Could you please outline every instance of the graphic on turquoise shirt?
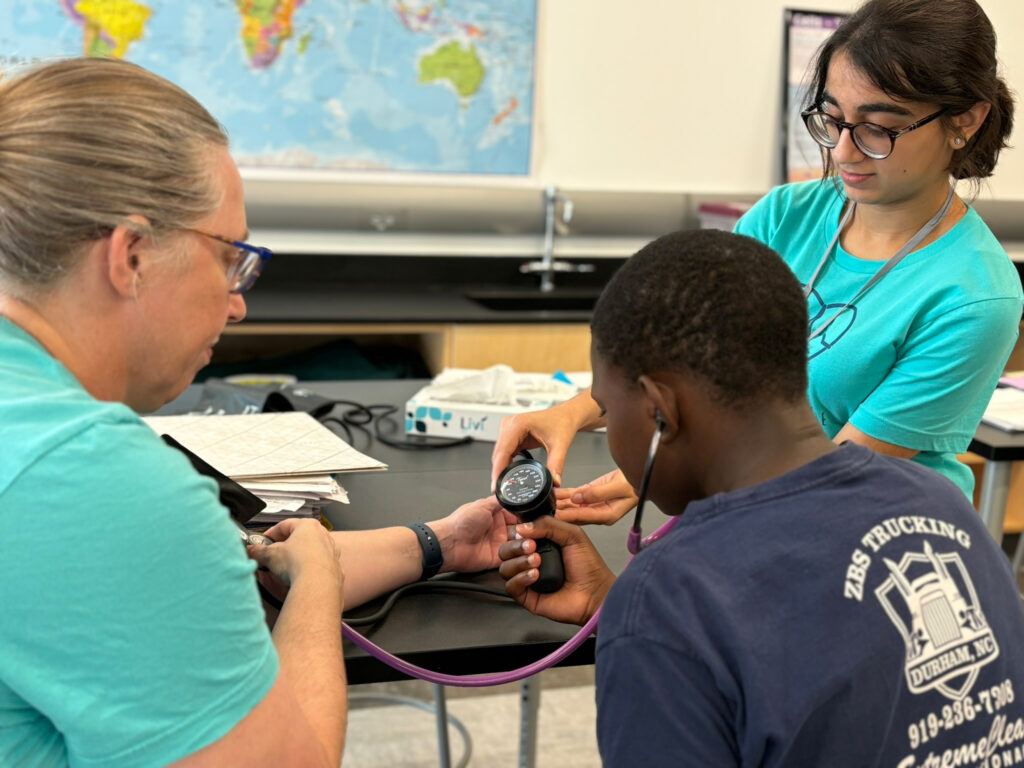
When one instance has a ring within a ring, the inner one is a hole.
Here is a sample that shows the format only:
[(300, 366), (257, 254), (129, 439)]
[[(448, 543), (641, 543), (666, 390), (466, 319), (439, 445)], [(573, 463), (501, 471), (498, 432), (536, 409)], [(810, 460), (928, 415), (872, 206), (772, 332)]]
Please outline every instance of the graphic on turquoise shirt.
[(817, 290), (812, 290), (808, 298), (808, 311), (809, 319), (808, 330), (809, 336), (813, 335), (817, 327), (827, 322), (837, 313), (842, 312), (821, 334), (811, 339), (809, 343), (808, 360), (812, 359), (835, 346), (851, 328), (857, 317), (857, 306), (852, 304), (848, 306), (844, 303), (825, 303)]

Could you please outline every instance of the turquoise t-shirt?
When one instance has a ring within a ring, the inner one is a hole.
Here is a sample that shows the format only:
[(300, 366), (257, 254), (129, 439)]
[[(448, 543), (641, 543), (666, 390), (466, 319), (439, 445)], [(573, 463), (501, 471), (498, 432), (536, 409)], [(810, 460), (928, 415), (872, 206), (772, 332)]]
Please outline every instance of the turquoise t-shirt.
[[(1006, 253), (976, 212), (971, 208), (946, 235), (909, 255), (808, 345), (809, 400), (829, 437), (834, 436), (848, 422), (871, 437), (919, 451), (914, 460), (947, 476), (970, 497), (973, 491), (973, 475), (954, 455), (966, 450), (1016, 340), (1022, 311), (1021, 280)], [(813, 181), (778, 187), (762, 199), (738, 222), (735, 232), (755, 238), (778, 251), (804, 286), (810, 279), (837, 228), (845, 199), (830, 181)], [(885, 262), (853, 257), (838, 244), (809, 297), (810, 333), (831, 318)]]
[(266, 695), (277, 676), (278, 662), (253, 581), (254, 564), (247, 558), (212, 481), (195, 473), (183, 455), (169, 448), (126, 406), (96, 401), (35, 340), (0, 317), (0, 738), (0, 766), (161, 766), (188, 755), (222, 737)]

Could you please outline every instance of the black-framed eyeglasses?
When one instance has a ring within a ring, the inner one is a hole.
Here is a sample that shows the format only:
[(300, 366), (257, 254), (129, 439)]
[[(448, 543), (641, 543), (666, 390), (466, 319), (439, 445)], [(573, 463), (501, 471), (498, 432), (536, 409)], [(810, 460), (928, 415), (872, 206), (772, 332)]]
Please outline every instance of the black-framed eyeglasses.
[(219, 235), (192, 228), (184, 228), (187, 230), (235, 247), (238, 251), (237, 257), (228, 268), (227, 275), (230, 294), (243, 294), (252, 287), (260, 275), (264, 264), (272, 258), (273, 254), (271, 250)]
[(819, 145), (828, 149), (834, 149), (838, 144), (843, 130), (848, 129), (857, 148), (867, 156), (878, 160), (887, 158), (893, 151), (896, 139), (934, 120), (946, 112), (944, 108), (913, 123), (900, 130), (889, 129), (869, 122), (849, 123), (838, 120), (817, 108), (813, 108), (800, 113), (811, 136)]

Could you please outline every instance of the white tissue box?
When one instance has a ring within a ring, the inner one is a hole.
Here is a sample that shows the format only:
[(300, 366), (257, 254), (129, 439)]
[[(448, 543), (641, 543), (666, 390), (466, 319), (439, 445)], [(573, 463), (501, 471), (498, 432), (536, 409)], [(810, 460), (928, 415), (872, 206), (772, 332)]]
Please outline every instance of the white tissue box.
[(509, 415), (523, 412), (522, 408), (506, 405), (499, 405), (460, 403), (422, 398), (420, 393), (416, 393), (406, 404), (406, 432), (410, 434), (460, 438), (468, 435), (477, 440), (492, 441), (497, 439), (502, 419)]
[[(542, 410), (565, 400), (590, 383), (590, 373), (568, 375), (574, 385), (559, 386), (559, 391), (541, 394), (531, 389), (528, 395), (516, 398), (516, 403), (466, 402), (447, 398), (443, 399), (433, 397), (431, 392), (440, 385), (447, 386), (489, 374), (492, 368), (484, 371), (469, 369), (446, 369), (407, 401), (405, 412), (405, 431), (409, 434), (458, 438), (469, 436), (477, 440), (496, 441), (502, 420), (507, 416), (530, 411)], [(513, 374), (517, 383), (542, 385), (552, 380), (551, 374), (530, 373), (526, 374)]]

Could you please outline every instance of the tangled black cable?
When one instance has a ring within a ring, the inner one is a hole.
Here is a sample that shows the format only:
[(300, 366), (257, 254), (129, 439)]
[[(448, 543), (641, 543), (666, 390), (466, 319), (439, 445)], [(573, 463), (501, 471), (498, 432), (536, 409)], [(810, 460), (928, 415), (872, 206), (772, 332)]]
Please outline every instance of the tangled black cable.
[[(381, 443), (400, 450), (427, 450), (447, 448), (472, 443), (472, 437), (452, 438), (417, 435), (398, 440), (392, 436), (400, 431), (393, 415), (399, 410), (398, 406), (387, 404), (364, 404), (349, 400), (338, 399), (330, 401), (331, 411), (317, 417), (320, 423), (337, 425), (343, 432), (348, 443), (355, 444), (353, 429), (365, 434), (368, 444), (375, 438)], [(422, 591), (447, 590), (479, 593), (506, 599), (511, 599), (504, 591), (472, 583), (453, 581), (441, 576), (430, 580), (411, 583), (392, 592), (379, 610), (368, 616), (344, 620), (351, 626), (366, 626), (384, 619), (399, 598), (411, 592)], [(258, 580), (258, 588), (263, 600), (278, 610), (282, 609), (283, 603), (271, 594)], [(388, 425), (389, 435), (382, 431), (382, 424)]]
[(508, 600), (512, 599), (505, 591), (473, 583), (448, 580), (442, 577), (429, 580), (410, 583), (392, 592), (385, 601), (379, 610), (370, 615), (353, 618), (343, 617), (344, 621), (351, 627), (371, 625), (384, 619), (391, 610), (397, 600), (406, 594), (413, 592), (432, 591), (443, 591), (448, 590), (470, 592), (489, 595)]
[[(405, 595), (413, 592), (436, 591), (457, 591), (470, 592), (488, 595), (507, 600), (513, 599), (502, 590), (473, 583), (456, 581), (441, 576), (434, 579), (410, 583), (393, 591), (378, 610), (369, 615), (352, 618), (343, 616), (343, 620), (351, 627), (365, 626), (377, 623), (385, 618), (398, 600)], [(282, 610), (283, 603), (274, 596), (257, 580), (257, 585), (262, 598), (277, 610)]]
[[(352, 429), (357, 429), (366, 435), (368, 442), (374, 438), (392, 448), (403, 450), (429, 450), (447, 448), (471, 443), (472, 437), (452, 438), (421, 435), (410, 436), (399, 440), (393, 436), (400, 433), (400, 428), (393, 415), (399, 410), (398, 406), (387, 404), (375, 404), (365, 405), (351, 400), (334, 400), (332, 410), (325, 416), (320, 417), (319, 421), (324, 424), (337, 424), (344, 432), (348, 443), (354, 444)], [(382, 430), (382, 424), (389, 426), (387, 435)], [(335, 415), (339, 407), (347, 408)]]

